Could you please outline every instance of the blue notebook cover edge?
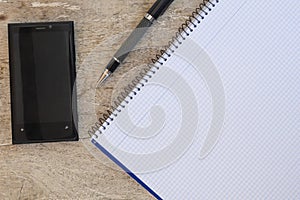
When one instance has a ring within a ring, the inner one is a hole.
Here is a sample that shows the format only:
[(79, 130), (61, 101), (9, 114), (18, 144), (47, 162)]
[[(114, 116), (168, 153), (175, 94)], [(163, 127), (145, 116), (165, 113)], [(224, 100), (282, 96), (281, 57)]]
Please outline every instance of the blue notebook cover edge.
[(114, 162), (120, 167), (132, 178), (138, 183), (142, 186), (151, 194), (157, 199), (160, 200), (164, 200), (155, 192), (147, 185), (132, 172), (123, 164), (116, 158), (110, 153), (101, 145), (95, 140), (93, 139), (90, 141), (101, 151)]

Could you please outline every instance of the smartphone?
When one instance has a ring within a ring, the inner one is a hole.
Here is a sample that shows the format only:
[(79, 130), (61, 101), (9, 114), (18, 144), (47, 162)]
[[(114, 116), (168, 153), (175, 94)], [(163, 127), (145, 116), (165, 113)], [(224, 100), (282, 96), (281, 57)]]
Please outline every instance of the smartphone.
[(9, 38), (9, 56), (10, 66), (11, 100), (12, 130), (12, 140), (13, 144), (44, 142), (69, 141), (78, 141), (77, 122), (76, 87), (75, 83), (76, 77), (75, 55), (74, 34), (74, 22), (50, 22), (47, 23), (8, 24)]

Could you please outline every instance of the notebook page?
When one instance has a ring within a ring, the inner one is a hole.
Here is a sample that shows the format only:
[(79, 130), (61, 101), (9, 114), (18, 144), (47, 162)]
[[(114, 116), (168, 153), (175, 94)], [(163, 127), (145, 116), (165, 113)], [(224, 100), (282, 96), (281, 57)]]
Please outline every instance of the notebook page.
[(143, 183), (162, 199), (221, 199), (225, 198), (244, 199), (262, 198), (275, 199), (300, 199), (300, 113), (300, 70), (299, 49), (300, 45), (299, 12), (300, 2), (291, 0), (283, 2), (278, 0), (273, 1), (245, 0), (241, 1), (227, 0), (219, 3), (200, 24), (183, 42), (171, 57), (164, 64), (155, 74), (149, 73), (152, 77), (146, 85), (133, 99), (127, 98), (129, 103), (112, 123), (94, 140), (121, 163)]

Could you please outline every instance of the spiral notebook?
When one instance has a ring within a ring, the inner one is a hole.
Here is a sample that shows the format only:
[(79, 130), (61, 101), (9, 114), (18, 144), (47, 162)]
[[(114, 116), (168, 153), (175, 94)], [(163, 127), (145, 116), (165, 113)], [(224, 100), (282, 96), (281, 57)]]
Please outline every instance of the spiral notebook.
[(300, 1), (291, 0), (283, 1), (243, 0), (239, 1), (231, 0), (222, 1), (213, 0), (205, 2), (197, 9), (172, 40), (169, 47), (160, 57), (143, 79), (93, 136), (92, 142), (97, 147), (158, 199), (251, 199), (255, 198), (272, 199), (300, 199), (300, 191), (300, 61), (299, 56), (300, 48), (299, 13)]

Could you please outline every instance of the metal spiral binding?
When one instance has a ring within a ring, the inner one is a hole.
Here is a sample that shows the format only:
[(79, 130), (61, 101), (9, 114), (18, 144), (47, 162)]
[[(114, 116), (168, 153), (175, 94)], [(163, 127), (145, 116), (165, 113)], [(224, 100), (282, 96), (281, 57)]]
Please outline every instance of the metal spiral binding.
[(108, 108), (102, 115), (95, 124), (88, 132), (89, 136), (99, 138), (97, 133), (102, 134), (110, 124), (126, 106), (139, 92), (152, 77), (160, 68), (160, 67), (154, 64), (159, 63), (162, 67), (164, 64), (171, 56), (175, 51), (181, 45), (183, 40), (186, 40), (198, 25), (204, 20), (205, 16), (209, 14), (213, 7), (215, 7), (219, 0), (203, 0), (192, 14), (188, 18), (178, 29), (178, 31), (175, 35), (170, 41), (167, 47), (160, 51), (160, 54), (157, 54), (155, 59), (152, 59), (153, 64), (149, 64), (148, 67), (141, 72), (136, 76), (134, 80), (129, 83), (119, 95), (113, 103), (113, 105), (108, 106)]
[(186, 40), (194, 30), (204, 19), (206, 15), (208, 15), (211, 10), (212, 12), (212, 8), (216, 6), (217, 3), (219, 3), (219, 0), (203, 0), (196, 9), (188, 18), (178, 29), (178, 31), (175, 35), (170, 41), (168, 45), (165, 49), (161, 50), (161, 54), (157, 55), (156, 54), (156, 59), (152, 59), (153, 64), (154, 63), (158, 63), (162, 65), (164, 64), (163, 62), (167, 61), (168, 57), (171, 57), (171, 53), (175, 53), (175, 49), (178, 49), (180, 44), (181, 46), (183, 40)]

